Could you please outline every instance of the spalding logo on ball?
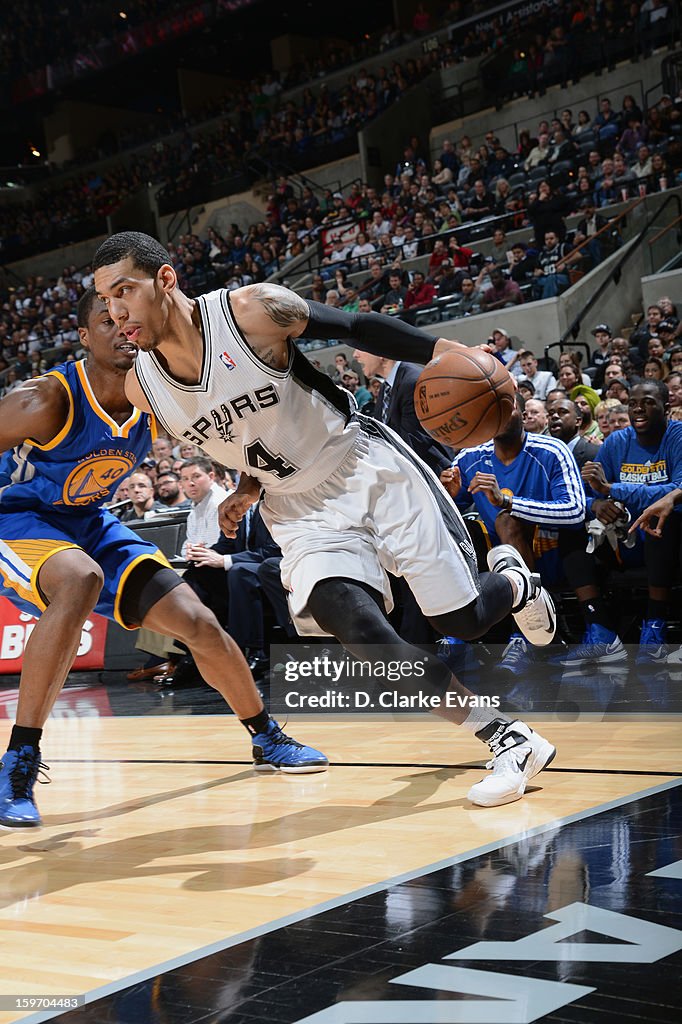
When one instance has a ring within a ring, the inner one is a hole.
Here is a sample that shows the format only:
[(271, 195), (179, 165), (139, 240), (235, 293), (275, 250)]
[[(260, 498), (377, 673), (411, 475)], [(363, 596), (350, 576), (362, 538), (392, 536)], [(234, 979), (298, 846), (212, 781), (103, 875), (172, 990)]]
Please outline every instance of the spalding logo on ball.
[(433, 359), (424, 369), (417, 381), (414, 394), (416, 413), (423, 427), (437, 440), (453, 448), (473, 447), (488, 441), (502, 431), (508, 423), (515, 405), (515, 388), (510, 374), (499, 359), (482, 349), (474, 348), (469, 350), (452, 350)]

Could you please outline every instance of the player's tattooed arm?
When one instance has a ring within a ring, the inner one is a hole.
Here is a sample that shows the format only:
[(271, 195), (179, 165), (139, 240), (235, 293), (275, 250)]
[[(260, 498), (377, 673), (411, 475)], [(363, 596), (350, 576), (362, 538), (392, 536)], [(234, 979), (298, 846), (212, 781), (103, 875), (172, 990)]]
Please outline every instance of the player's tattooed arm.
[(251, 298), (260, 304), (268, 318), (277, 326), (286, 329), (289, 334), (305, 324), (309, 315), (309, 308), (307, 303), (294, 292), (281, 286), (264, 283), (252, 286), (251, 293)]
[(71, 414), (71, 403), (69, 394), (57, 377), (47, 376), (27, 381), (0, 400), (0, 451), (6, 451), (27, 441), (45, 445), (54, 439), (67, 424)]
[(264, 283), (244, 287), (231, 293), (230, 300), (234, 317), (247, 342), (262, 361), (276, 369), (286, 369), (289, 361), (288, 339), (299, 337), (305, 327), (309, 314), (308, 304), (297, 294), (281, 286)]

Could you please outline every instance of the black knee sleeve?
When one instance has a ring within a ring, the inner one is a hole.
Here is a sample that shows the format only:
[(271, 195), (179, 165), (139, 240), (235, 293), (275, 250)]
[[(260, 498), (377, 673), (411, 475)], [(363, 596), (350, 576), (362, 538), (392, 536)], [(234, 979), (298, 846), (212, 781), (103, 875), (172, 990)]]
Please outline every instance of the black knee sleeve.
[(130, 626), (139, 626), (150, 609), (164, 596), (184, 581), (172, 568), (162, 565), (150, 558), (146, 558), (132, 570), (124, 587), (120, 602), (120, 614), (123, 621)]
[(451, 636), (464, 641), (474, 640), (482, 636), (495, 624), (507, 616), (512, 609), (513, 595), (509, 581), (499, 573), (483, 573), (480, 577), (480, 593), (476, 600), (463, 607), (438, 616), (432, 616), (429, 620), (437, 631), (444, 636)]
[(399, 638), (384, 616), (382, 595), (365, 583), (342, 578), (329, 578), (316, 583), (308, 602), (308, 608), (321, 629), (335, 637), (345, 646), (400, 642)]
[[(340, 578), (331, 578), (319, 582), (312, 591), (308, 604), (308, 608), (320, 627), (338, 640), (349, 653), (360, 660), (421, 662), (424, 666), (424, 673), (420, 680), (420, 687), (442, 695), (450, 684), (451, 673), (438, 657), (408, 643), (397, 634), (385, 617), (383, 610), (383, 598), (376, 590), (361, 582)], [(397, 689), (403, 688), (399, 681)], [(415, 686), (412, 679), (411, 690)]]

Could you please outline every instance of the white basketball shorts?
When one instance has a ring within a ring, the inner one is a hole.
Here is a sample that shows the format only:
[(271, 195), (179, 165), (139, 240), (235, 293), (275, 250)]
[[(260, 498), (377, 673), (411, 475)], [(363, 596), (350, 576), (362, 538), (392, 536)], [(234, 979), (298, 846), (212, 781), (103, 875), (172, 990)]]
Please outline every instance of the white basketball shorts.
[(317, 582), (334, 576), (364, 582), (382, 594), (387, 612), (393, 607), (387, 572), (405, 579), (427, 618), (455, 610), (473, 602), (480, 592), (474, 549), (458, 510), (436, 476), (392, 430), (375, 420), (360, 416), (362, 427), (353, 449), (329, 477), (313, 489), (299, 494), (267, 495), (260, 512), (283, 553), (281, 573), (295, 627), (301, 635), (324, 635), (306, 607), (311, 593)]

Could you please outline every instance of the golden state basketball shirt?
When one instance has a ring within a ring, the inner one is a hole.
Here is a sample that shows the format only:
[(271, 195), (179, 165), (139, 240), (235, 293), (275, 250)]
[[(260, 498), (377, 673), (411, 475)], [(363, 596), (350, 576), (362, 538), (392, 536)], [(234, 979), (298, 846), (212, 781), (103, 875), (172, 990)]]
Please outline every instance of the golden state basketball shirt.
[(48, 373), (59, 380), (68, 395), (69, 407), (66, 422), (55, 438), (43, 445), (30, 438), (0, 457), (0, 593), (21, 610), (37, 616), (48, 606), (39, 584), (39, 572), (47, 560), (58, 553), (70, 549), (84, 550), (104, 571), (104, 584), (95, 610), (129, 628), (119, 612), (122, 592), (133, 568), (146, 558), (168, 567), (168, 562), (153, 544), (132, 532), (101, 505), (112, 497), (119, 483), (146, 456), (156, 432), (154, 418), (134, 408), (127, 421), (120, 426), (99, 404), (88, 380), (85, 362), (67, 362)]

